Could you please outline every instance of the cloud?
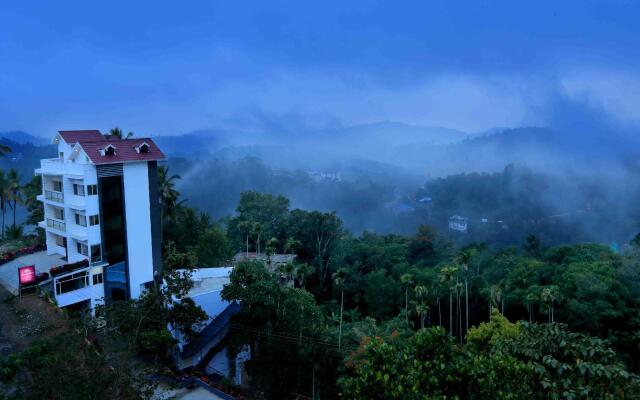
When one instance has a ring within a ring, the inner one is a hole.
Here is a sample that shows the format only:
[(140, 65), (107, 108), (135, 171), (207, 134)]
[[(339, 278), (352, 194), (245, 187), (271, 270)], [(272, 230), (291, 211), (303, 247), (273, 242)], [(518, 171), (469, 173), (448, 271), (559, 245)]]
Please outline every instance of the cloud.
[(636, 72), (611, 69), (607, 70), (591, 70), (577, 71), (564, 77), (561, 81), (563, 93), (571, 100), (582, 102), (595, 109), (600, 109), (607, 113), (611, 118), (623, 125), (636, 125), (640, 123), (640, 77), (640, 73)]

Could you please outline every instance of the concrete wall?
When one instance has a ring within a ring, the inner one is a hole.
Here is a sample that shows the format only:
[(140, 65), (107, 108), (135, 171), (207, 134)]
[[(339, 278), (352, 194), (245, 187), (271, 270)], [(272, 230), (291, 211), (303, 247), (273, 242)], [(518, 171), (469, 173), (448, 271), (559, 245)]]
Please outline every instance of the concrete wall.
[(151, 223), (149, 196), (149, 179), (147, 162), (133, 163), (124, 164), (123, 169), (124, 194), (125, 204), (128, 265), (130, 292), (131, 298), (138, 298), (141, 293), (143, 284), (153, 280), (153, 257)]

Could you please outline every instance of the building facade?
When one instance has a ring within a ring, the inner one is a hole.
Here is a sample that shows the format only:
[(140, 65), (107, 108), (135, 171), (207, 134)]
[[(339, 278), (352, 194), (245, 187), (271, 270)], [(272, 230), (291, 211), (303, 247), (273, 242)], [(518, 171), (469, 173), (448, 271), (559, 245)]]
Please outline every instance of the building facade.
[(54, 139), (58, 152), (57, 158), (43, 159), (36, 173), (42, 176), (43, 192), (38, 198), (44, 205), (44, 220), (38, 225), (45, 230), (47, 253), (60, 255), (66, 263), (53, 277), (53, 291), (59, 306), (63, 307), (83, 302), (92, 309), (106, 301), (138, 298), (144, 289), (153, 283), (154, 273), (161, 268), (160, 219), (157, 185), (157, 163), (166, 158), (150, 138), (123, 139), (103, 134), (96, 130), (81, 131), (60, 131)]

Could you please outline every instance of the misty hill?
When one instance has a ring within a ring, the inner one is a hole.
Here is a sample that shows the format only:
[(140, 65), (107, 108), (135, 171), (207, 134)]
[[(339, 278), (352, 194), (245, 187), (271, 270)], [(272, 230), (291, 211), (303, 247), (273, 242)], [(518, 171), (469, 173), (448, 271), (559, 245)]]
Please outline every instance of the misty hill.
[(18, 144), (25, 144), (29, 143), (38, 146), (50, 144), (50, 140), (41, 137), (37, 137), (25, 132), (21, 131), (9, 131), (7, 132), (0, 132), (0, 139), (6, 139)]
[(384, 121), (375, 123), (311, 132), (307, 135), (310, 141), (324, 147), (333, 145), (352, 146), (351, 150), (358, 151), (358, 149), (372, 149), (379, 150), (400, 145), (415, 144), (434, 145), (455, 143), (467, 138), (466, 133), (453, 129), (441, 127), (411, 125), (389, 121)]

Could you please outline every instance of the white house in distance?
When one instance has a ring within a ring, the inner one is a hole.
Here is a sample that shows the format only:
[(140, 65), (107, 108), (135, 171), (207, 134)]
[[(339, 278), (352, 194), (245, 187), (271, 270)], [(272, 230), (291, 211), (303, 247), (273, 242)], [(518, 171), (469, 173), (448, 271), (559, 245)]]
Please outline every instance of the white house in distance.
[(53, 292), (60, 307), (82, 303), (92, 309), (104, 301), (137, 298), (145, 288), (152, 284), (154, 272), (161, 268), (160, 228), (160, 214), (157, 189), (157, 162), (165, 159), (164, 155), (150, 138), (120, 139), (114, 136), (104, 135), (97, 130), (59, 131), (53, 141), (58, 147), (58, 157), (41, 160), (41, 166), (34, 172), (42, 176), (43, 193), (37, 198), (44, 203), (44, 220), (38, 224), (45, 230), (47, 253), (61, 255), (67, 264), (53, 275)]

